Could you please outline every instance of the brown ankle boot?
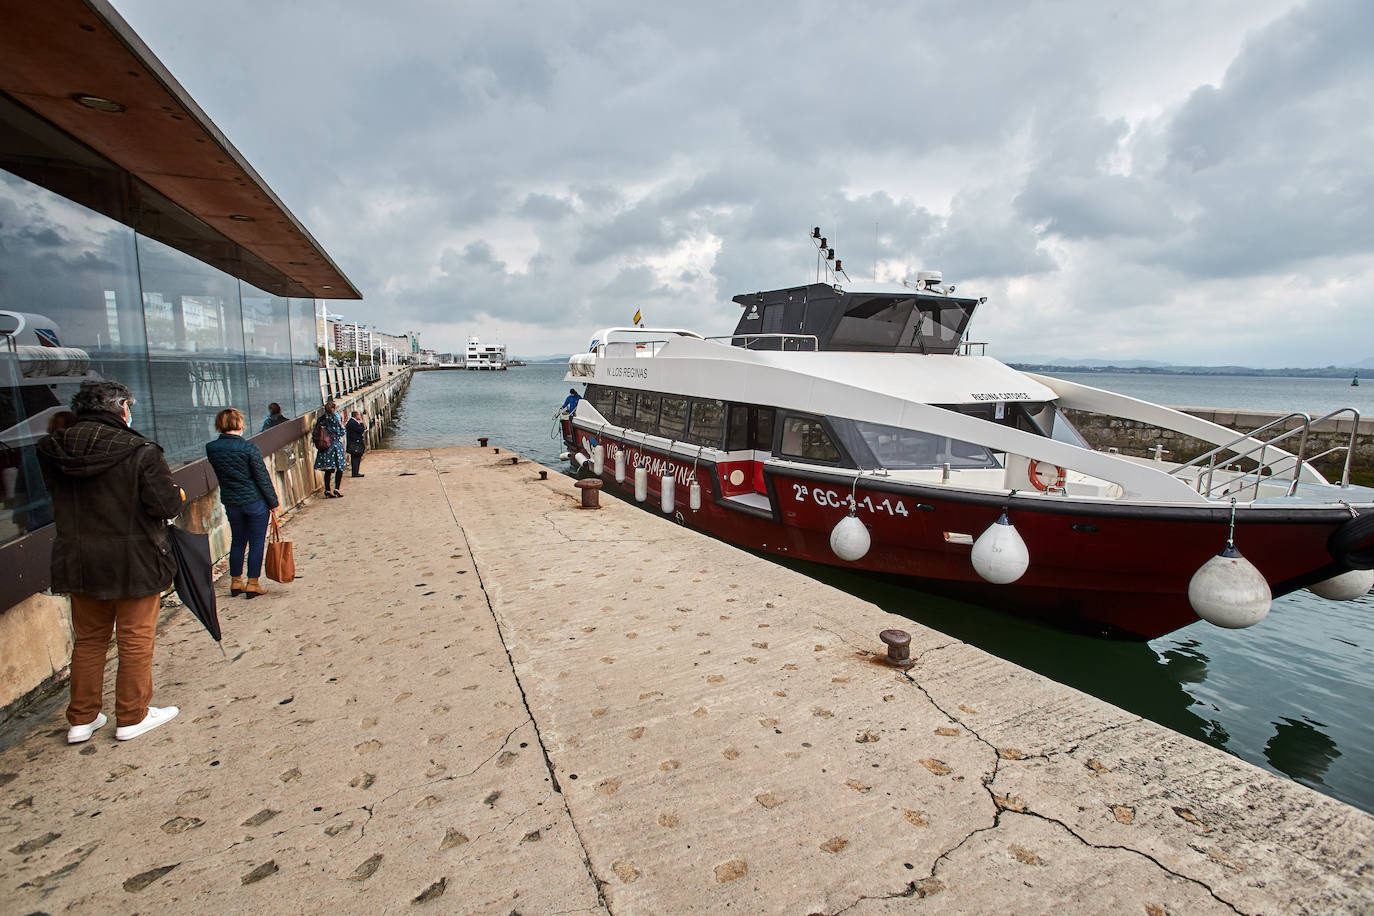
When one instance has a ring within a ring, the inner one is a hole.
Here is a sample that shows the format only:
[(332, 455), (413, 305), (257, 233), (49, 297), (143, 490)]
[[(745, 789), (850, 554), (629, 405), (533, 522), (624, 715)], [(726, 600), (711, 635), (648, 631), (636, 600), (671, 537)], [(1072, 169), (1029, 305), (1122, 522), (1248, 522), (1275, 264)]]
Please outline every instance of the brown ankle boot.
[(250, 599), (259, 595), (263, 595), (267, 593), (267, 589), (262, 586), (258, 578), (248, 578), (244, 589), (246, 597)]
[(231, 596), (237, 596), (244, 591), (245, 579), (242, 575), (231, 578), (230, 592)]

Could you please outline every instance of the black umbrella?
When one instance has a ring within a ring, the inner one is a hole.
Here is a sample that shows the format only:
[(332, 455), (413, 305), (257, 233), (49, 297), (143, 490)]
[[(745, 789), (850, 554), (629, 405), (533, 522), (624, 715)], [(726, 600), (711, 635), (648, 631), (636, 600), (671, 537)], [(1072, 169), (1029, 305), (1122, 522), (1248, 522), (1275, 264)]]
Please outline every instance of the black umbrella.
[(208, 535), (189, 532), (168, 523), (168, 536), (176, 566), (174, 577), (175, 588), (182, 601), (202, 624), (217, 643), (221, 642), (221, 630), (217, 615), (217, 607), (212, 575), (212, 564)]

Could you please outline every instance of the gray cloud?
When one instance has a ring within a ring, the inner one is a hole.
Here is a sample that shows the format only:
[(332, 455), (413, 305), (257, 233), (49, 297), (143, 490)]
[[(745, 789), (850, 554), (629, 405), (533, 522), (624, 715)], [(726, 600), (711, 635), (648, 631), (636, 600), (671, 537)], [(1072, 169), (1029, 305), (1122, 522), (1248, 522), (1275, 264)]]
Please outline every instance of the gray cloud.
[[(1374, 292), (1374, 179), (1366, 165), (1374, 63), (1361, 44), (1374, 30), (1374, 8), (1359, 0), (1226, 0), (1204, 5), (1178, 0), (1128, 10), (1086, 1), (925, 6), (867, 0), (846, 6), (638, 5), (602, 0), (569, 6), (539, 2), (282, 4), (242, 0), (238, 16), (205, 30), (207, 3), (116, 0), (118, 8), (367, 295), (364, 320), (426, 327), (426, 342), (448, 350), (486, 322), (518, 327), (507, 340), (518, 353), (580, 349), (591, 326), (625, 321), (642, 302), (653, 321), (727, 331), (737, 317), (731, 294), (815, 278), (808, 227), (821, 224), (855, 280), (937, 267), (969, 294), (985, 291), (1010, 340), (1023, 341), (1050, 320), (1098, 329), (1058, 335), (1088, 357), (1110, 327), (1121, 355), (1160, 356), (1157, 327), (1128, 316), (1189, 307), (1204, 286), (1209, 309), (1244, 308), (1260, 323), (1291, 305), (1275, 291), (1292, 277), (1326, 271), (1346, 278), (1328, 306), (1356, 322), (1349, 339), (1374, 338), (1374, 327), (1345, 304)], [(1219, 335), (1198, 358), (1218, 363), (1270, 357), (1267, 345)], [(1309, 362), (1336, 358), (1313, 347)]]

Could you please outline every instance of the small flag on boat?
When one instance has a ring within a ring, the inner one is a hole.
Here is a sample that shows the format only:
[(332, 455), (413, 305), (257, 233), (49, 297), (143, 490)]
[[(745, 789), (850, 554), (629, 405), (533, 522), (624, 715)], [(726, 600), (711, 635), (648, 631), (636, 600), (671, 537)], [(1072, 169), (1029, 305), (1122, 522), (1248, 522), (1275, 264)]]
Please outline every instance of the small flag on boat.
[(635, 314), (633, 319), (632, 324), (636, 326), (640, 325), (642, 314), (640, 310), (637, 310)]

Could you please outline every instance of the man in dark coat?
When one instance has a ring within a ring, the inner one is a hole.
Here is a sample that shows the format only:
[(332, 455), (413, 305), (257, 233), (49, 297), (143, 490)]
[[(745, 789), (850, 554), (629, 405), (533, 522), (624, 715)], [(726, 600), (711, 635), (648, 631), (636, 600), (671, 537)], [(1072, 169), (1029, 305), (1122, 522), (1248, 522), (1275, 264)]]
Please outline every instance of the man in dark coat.
[(359, 411), (353, 411), (351, 417), (346, 425), (346, 450), (351, 459), (351, 476), (355, 478), (366, 477), (359, 470), (362, 457), (366, 449), (366, 433), (368, 426), (364, 421)]
[(174, 483), (160, 446), (131, 429), (133, 398), (127, 388), (113, 381), (85, 381), (70, 405), (77, 418), (73, 425), (40, 441), (37, 448), (52, 497), (56, 536), (52, 551), (51, 586), (54, 592), (70, 594), (74, 640), (71, 663), (68, 743), (82, 743), (108, 721), (101, 711), (106, 650), (113, 629), (118, 647), (115, 712), (117, 740), (128, 740), (175, 718), (178, 707), (152, 707), (152, 657), (160, 595), (171, 583), (175, 567), (165, 528), (166, 520), (180, 513), (185, 493)]

